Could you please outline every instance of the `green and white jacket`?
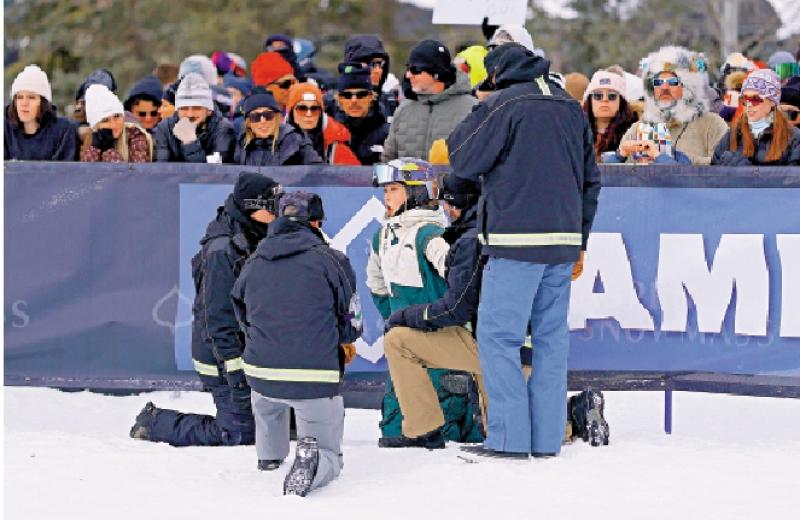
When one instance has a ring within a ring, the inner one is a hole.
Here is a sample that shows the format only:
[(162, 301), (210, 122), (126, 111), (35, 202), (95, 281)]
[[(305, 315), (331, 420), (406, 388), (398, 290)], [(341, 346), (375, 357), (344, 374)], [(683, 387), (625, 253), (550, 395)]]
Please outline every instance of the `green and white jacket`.
[(387, 220), (379, 231), (374, 235), (367, 268), (367, 283), (375, 303), (383, 318), (387, 319), (394, 312), (413, 304), (430, 303), (441, 297), (446, 290), (445, 271), (445, 259), (449, 250), (449, 244), (440, 236), (444, 230), (442, 213), (436, 210), (424, 209), (411, 209)]

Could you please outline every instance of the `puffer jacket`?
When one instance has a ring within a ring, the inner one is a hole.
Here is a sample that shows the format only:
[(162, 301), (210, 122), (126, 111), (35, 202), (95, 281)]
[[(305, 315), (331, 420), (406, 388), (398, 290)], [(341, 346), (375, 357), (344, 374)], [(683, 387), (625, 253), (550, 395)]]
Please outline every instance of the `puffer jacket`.
[(154, 133), (155, 139), (155, 161), (162, 162), (182, 162), (205, 163), (208, 156), (218, 152), (223, 163), (229, 163), (233, 162), (236, 139), (232, 124), (217, 111), (214, 111), (207, 119), (204, 125), (198, 128), (197, 139), (189, 144), (183, 144), (173, 133), (173, 129), (180, 119), (177, 112), (167, 119), (161, 121), (157, 126)]
[(263, 139), (253, 139), (245, 145), (246, 134), (244, 131), (240, 136), (234, 159), (234, 163), (256, 166), (274, 166), (319, 164), (323, 161), (314, 149), (312, 144), (306, 135), (289, 124), (281, 124), (278, 133), (277, 141), (273, 147), (274, 140), (273, 136)]
[(756, 152), (754, 157), (747, 157), (743, 155), (743, 147), (742, 138), (738, 139), (738, 148), (736, 152), (730, 151), (730, 130), (723, 136), (716, 147), (711, 163), (713, 165), (742, 166), (754, 165), (775, 166), (800, 166), (800, 130), (794, 126), (788, 145), (781, 158), (777, 161), (767, 162), (765, 158), (772, 140), (773, 127), (769, 126), (756, 141)]
[(74, 161), (78, 160), (78, 135), (76, 127), (69, 119), (58, 117), (54, 111), (44, 114), (37, 132), (31, 135), (25, 134), (24, 130), (13, 125), (7, 115), (11, 107), (6, 107), (4, 142), (4, 160), (11, 160)]
[(246, 263), (231, 293), (234, 309), (245, 335), (244, 370), (251, 388), (264, 396), (288, 399), (311, 399), (338, 396), (342, 371), (339, 345), (354, 342), (362, 335), (361, 311), (356, 288), (355, 274), (347, 257), (326, 244), (320, 232), (303, 223), (280, 217), (270, 225), (269, 236), (258, 247), (255, 254)]
[(417, 100), (405, 100), (395, 112), (381, 158), (385, 162), (401, 157), (426, 158), (433, 142), (438, 139), (446, 139), (457, 125), (470, 113), (477, 100), (472, 96), (468, 76), (459, 70), (456, 76), (456, 82), (439, 94), (431, 95), (419, 95)]

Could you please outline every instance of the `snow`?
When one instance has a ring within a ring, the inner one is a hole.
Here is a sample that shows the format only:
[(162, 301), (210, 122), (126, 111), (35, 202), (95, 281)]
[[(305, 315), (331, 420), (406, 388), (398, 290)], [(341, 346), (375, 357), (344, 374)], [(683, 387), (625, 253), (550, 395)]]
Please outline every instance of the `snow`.
[(5, 387), (5, 518), (28, 519), (259, 518), (376, 518), (490, 518), (506, 512), (508, 518), (649, 518), (708, 518), (743, 519), (796, 517), (798, 468), (800, 464), (800, 400), (683, 393), (674, 394), (674, 435), (663, 434), (663, 394), (659, 392), (608, 392), (606, 414), (611, 427), (611, 446), (594, 448), (580, 441), (564, 448), (559, 458), (527, 461), (480, 460), (477, 465), (460, 461), (456, 444), (439, 451), (378, 449), (378, 410), (347, 410), (344, 446), (345, 467), (340, 479), (304, 498), (281, 496), (282, 482), (288, 462), (275, 472), (258, 472), (254, 447), (210, 448), (178, 448), (129, 439), (128, 432), (136, 414), (149, 399), (159, 406), (206, 413), (214, 409), (209, 395), (195, 392), (161, 392), (121, 397), (87, 393), (65, 393), (53, 389)]

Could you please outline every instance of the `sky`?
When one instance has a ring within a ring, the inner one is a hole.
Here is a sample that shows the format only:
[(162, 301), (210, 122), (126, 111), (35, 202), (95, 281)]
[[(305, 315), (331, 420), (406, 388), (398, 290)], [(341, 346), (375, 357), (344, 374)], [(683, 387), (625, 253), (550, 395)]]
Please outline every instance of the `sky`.
[[(769, 0), (775, 9), (784, 24), (778, 33), (778, 37), (785, 38), (793, 34), (800, 34), (800, 1), (796, 0)], [(572, 11), (565, 7), (569, 0), (534, 0), (535, 4), (543, 8), (552, 16), (572, 17)], [(437, 0), (400, 0), (405, 3), (414, 4), (421, 7), (431, 8), (435, 5)], [(637, 0), (619, 0), (625, 3), (635, 3)]]

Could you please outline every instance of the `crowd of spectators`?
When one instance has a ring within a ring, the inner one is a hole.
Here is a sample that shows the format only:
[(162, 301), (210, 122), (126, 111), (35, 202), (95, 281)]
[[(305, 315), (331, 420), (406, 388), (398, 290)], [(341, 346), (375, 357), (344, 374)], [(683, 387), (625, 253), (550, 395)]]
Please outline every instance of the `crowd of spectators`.
[[(390, 73), (390, 57), (380, 36), (359, 34), (346, 40), (337, 79), (316, 67), (306, 49), (310, 42), (277, 34), (267, 37), (263, 51), (249, 63), (231, 51), (189, 56), (178, 65), (163, 64), (134, 84), (122, 102), (112, 70), (100, 68), (89, 74), (77, 90), (71, 114), (59, 115), (52, 98), (52, 89), (46, 73), (37, 65), (29, 65), (13, 80), (5, 123), (5, 160), (133, 162), (162, 161), (228, 163), (269, 166), (318, 164), (369, 165), (402, 157), (425, 158), (434, 140), (445, 138), (480, 103), (500, 88), (487, 74), (484, 59), (489, 51), (506, 43), (519, 43), (538, 58), (547, 59), (523, 26), (500, 26), (485, 44), (464, 44), (452, 55), (447, 46), (436, 40), (419, 41), (406, 59), (401, 80)], [(592, 129), (597, 160), (603, 163), (726, 165), (800, 165), (800, 69), (797, 58), (784, 50), (774, 53), (765, 63), (737, 52), (728, 56), (713, 79), (710, 64), (702, 52), (668, 45), (643, 57), (636, 72), (612, 64), (588, 77), (580, 73), (548, 73), (548, 80), (555, 81), (582, 105)]]

